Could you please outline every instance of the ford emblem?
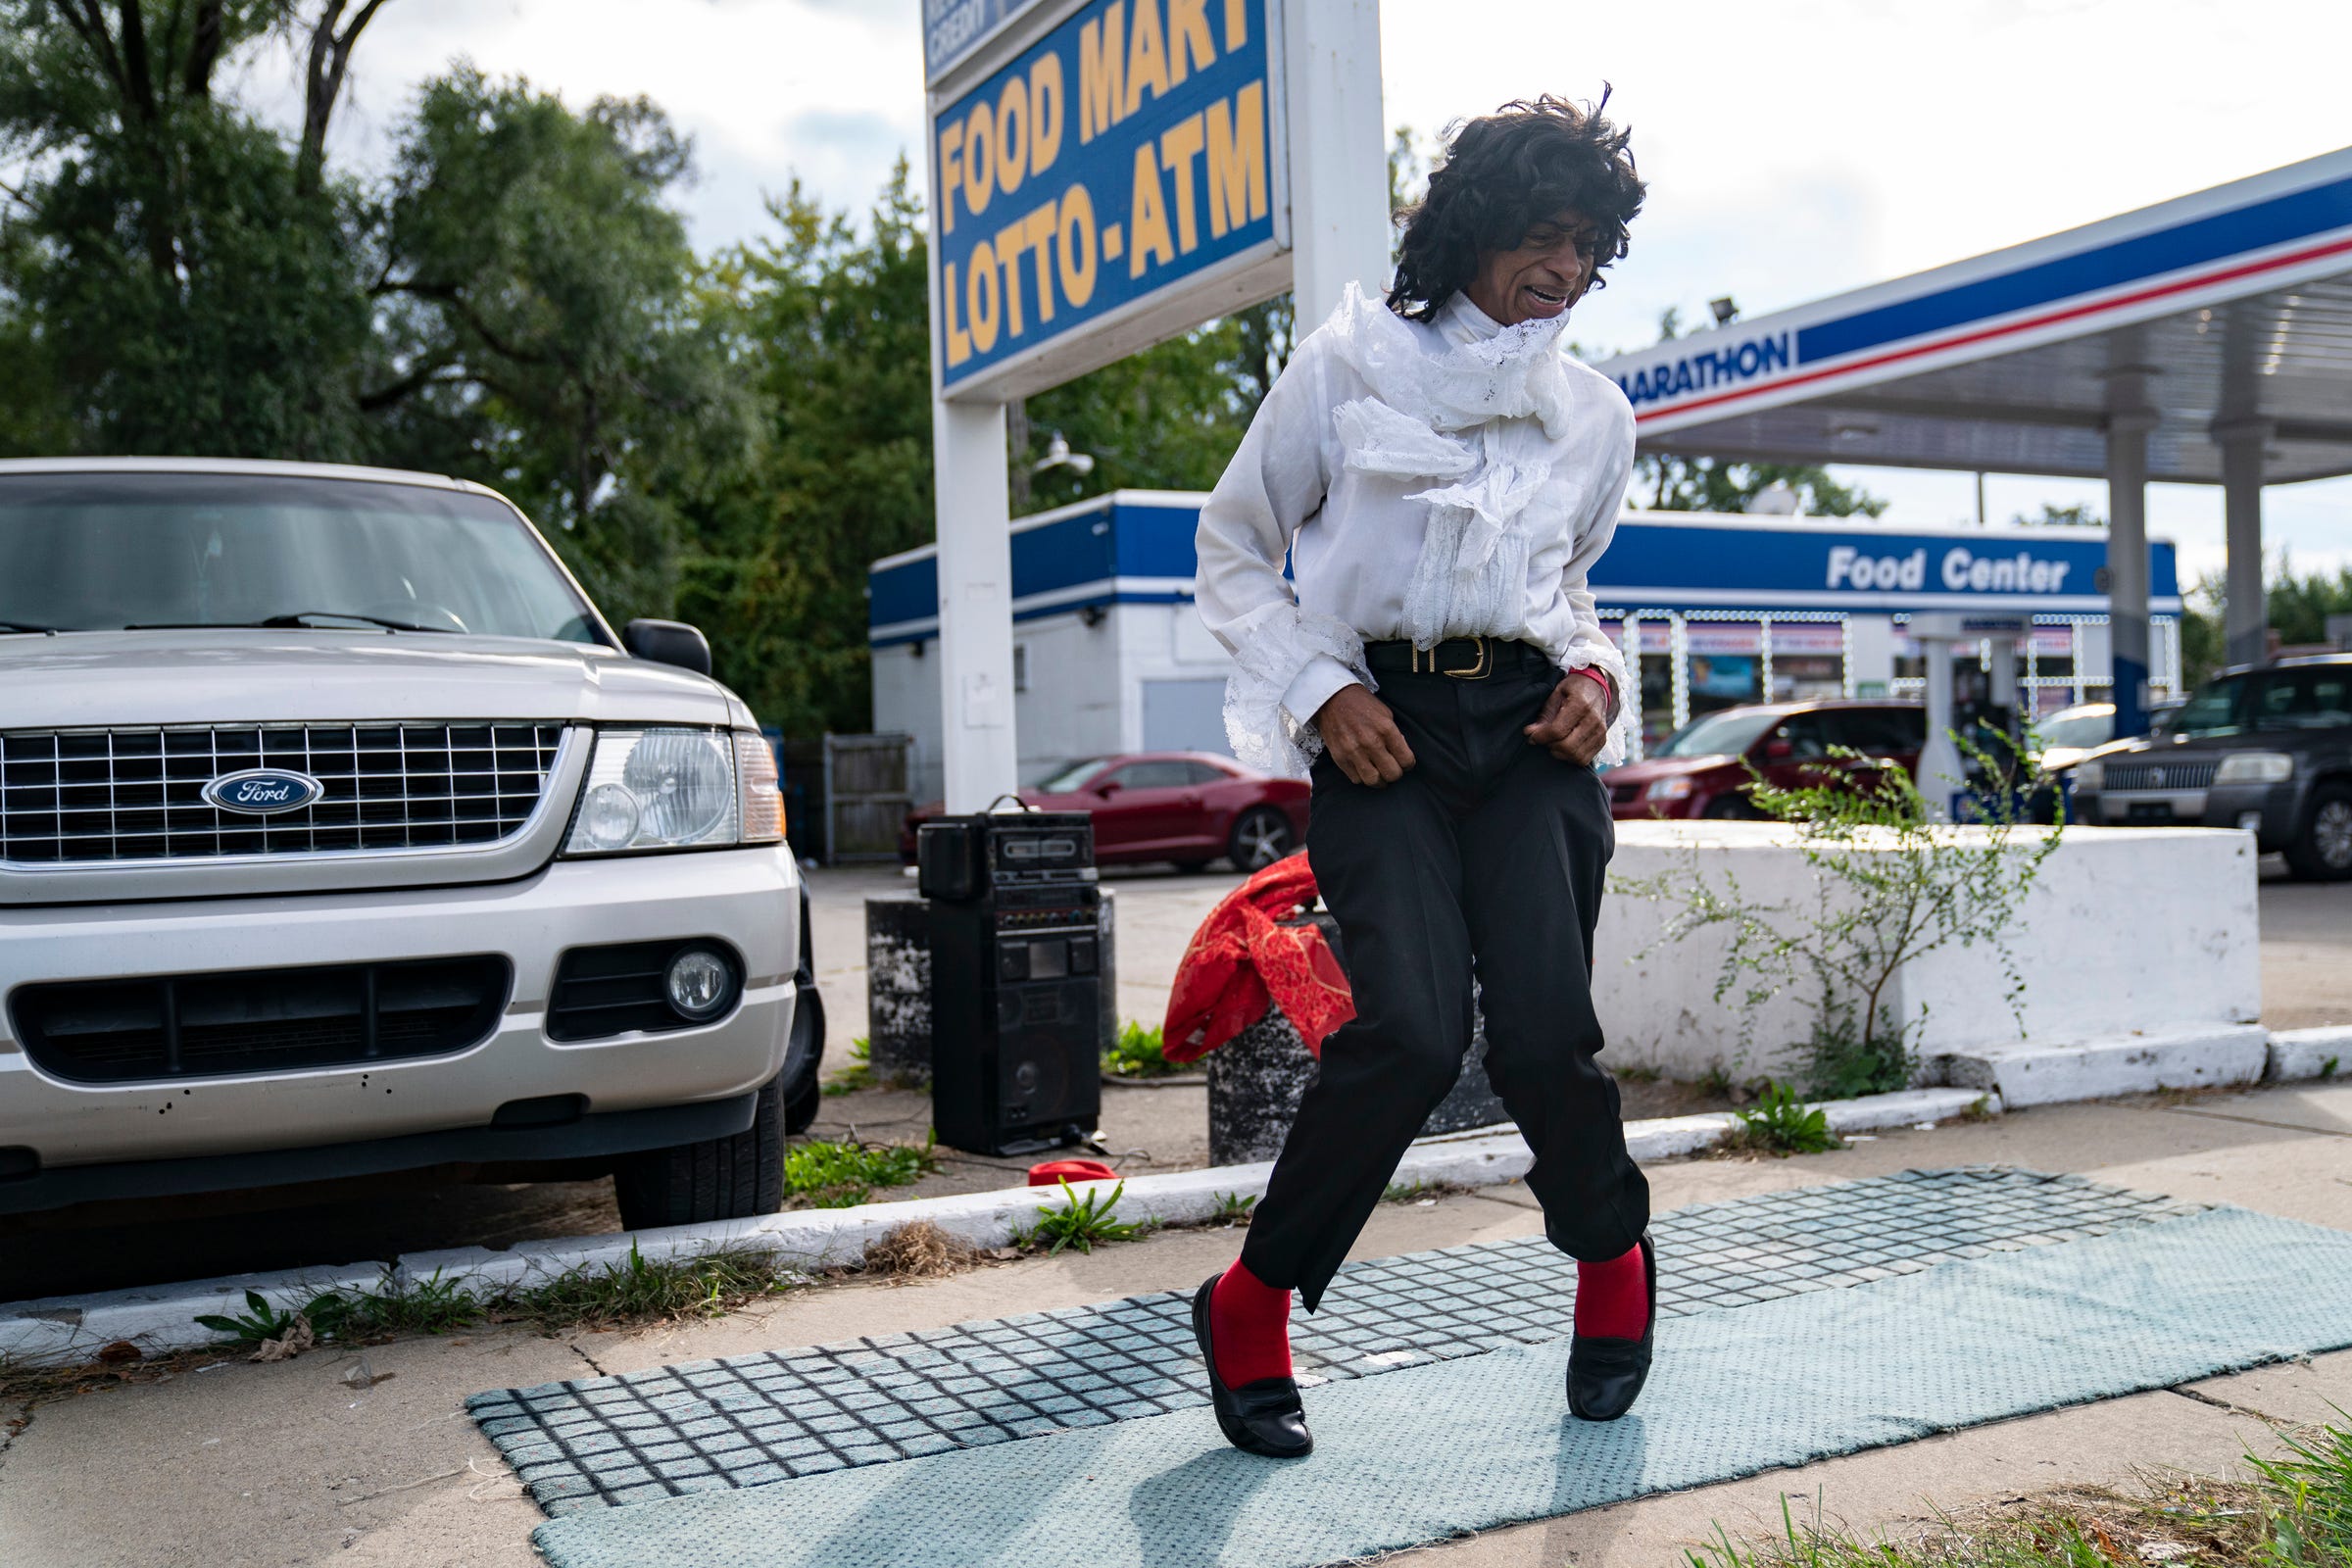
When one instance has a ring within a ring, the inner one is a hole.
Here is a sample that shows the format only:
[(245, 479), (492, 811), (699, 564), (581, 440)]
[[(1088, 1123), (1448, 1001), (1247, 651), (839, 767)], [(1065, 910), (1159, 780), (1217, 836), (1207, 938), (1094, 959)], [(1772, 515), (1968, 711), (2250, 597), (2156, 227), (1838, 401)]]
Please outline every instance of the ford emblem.
[(2152, 768), (2150, 774), (2150, 785), (2154, 788), (2163, 788), (2165, 775), (2162, 767)]
[(306, 808), (319, 800), (326, 792), (320, 781), (308, 775), (283, 769), (262, 768), (228, 773), (207, 783), (201, 792), (204, 802), (229, 812), (251, 815), (270, 815)]

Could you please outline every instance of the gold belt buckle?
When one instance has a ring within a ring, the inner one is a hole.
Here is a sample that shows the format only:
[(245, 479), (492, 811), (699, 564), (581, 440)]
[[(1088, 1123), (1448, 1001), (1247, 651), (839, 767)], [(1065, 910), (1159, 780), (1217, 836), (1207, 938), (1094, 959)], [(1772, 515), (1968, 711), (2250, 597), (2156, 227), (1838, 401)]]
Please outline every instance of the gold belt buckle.
[[(1478, 662), (1469, 669), (1450, 669), (1443, 672), (1454, 678), (1469, 680), (1485, 678), (1491, 674), (1494, 666), (1494, 644), (1487, 636), (1479, 635), (1468, 638), (1478, 649)], [(1433, 669), (1435, 664), (1435, 650), (1432, 654)]]

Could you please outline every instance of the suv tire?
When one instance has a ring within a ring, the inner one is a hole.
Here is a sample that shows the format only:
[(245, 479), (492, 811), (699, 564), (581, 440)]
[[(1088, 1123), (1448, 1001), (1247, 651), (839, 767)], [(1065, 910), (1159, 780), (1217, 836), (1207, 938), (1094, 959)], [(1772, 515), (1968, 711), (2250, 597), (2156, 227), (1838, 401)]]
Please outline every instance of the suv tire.
[(2333, 881), (2352, 878), (2352, 787), (2331, 782), (2315, 788), (2299, 832), (2284, 850), (2284, 858), (2292, 873), (2301, 880)]
[(783, 1197), (784, 1123), (782, 1073), (759, 1090), (753, 1125), (740, 1134), (624, 1155), (613, 1175), (622, 1227), (631, 1231), (772, 1214), (781, 1208)]

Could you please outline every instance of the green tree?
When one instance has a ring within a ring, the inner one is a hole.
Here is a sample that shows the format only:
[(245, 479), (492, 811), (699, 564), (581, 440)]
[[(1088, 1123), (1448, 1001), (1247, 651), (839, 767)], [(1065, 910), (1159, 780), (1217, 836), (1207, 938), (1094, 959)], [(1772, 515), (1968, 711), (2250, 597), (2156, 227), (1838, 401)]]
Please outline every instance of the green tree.
[(2352, 613), (2352, 567), (2342, 568), (2332, 577), (2321, 572), (2298, 575), (2289, 561), (2281, 560), (2280, 570), (2268, 587), (2265, 601), (2269, 627), (2278, 633), (2281, 644), (2290, 646), (2326, 643), (2328, 615)]
[(2043, 502), (2036, 514), (2030, 515), (2022, 514), (2013, 515), (2011, 523), (2017, 526), (2063, 526), (2105, 527), (2106, 519), (2085, 504), (2078, 502), (2064, 506)]
[[(346, 21), (346, 0), (324, 0), (306, 24), (286, 0), (0, 0), (0, 162), (26, 171), (0, 218), (1, 307), (11, 318), (0, 338), (37, 345), (38, 381), (10, 390), (55, 400), (44, 414), (18, 400), (7, 423), (16, 442), (52, 440), (70, 410), (78, 444), (111, 450), (307, 458), (348, 458), (361, 444), (361, 420), (347, 372), (369, 328), (349, 228), (356, 192), (323, 174), (322, 148), (351, 49), (382, 2), (371, 0)], [(302, 138), (291, 144), (216, 92), (225, 67), (279, 31), (308, 33), (311, 64)]]
[[(1800, 514), (1816, 516), (1882, 515), (1888, 501), (1838, 480), (1821, 466), (1734, 462), (1651, 451), (1638, 457), (1628, 504), (1655, 511), (1740, 513), (1772, 485), (1783, 484), (1795, 494)], [(1670, 307), (1660, 318), (1660, 342), (1682, 336), (1679, 311)]]
[(846, 213), (827, 213), (796, 182), (769, 208), (779, 232), (719, 257), (707, 279), (704, 310), (723, 323), (730, 359), (760, 396), (761, 428), (756, 454), (693, 503), (696, 532), (683, 571), (679, 611), (711, 633), (718, 672), (769, 722), (796, 733), (864, 729), (870, 722), (870, 671), (866, 644), (865, 573), (870, 562), (934, 538), (926, 254), (921, 215), (903, 158), (860, 229)]
[(374, 448), (385, 461), (472, 476), (503, 489), (535, 515), (613, 613), (666, 613), (673, 608), (678, 555), (676, 499), (712, 470), (739, 462), (751, 439), (750, 411), (698, 283), (700, 269), (667, 195), (690, 172), (690, 147), (649, 101), (599, 99), (580, 114), (523, 80), (492, 81), (463, 63), (421, 90), (381, 199), (377, 271), (367, 286), (376, 324), (357, 401), (375, 419)]

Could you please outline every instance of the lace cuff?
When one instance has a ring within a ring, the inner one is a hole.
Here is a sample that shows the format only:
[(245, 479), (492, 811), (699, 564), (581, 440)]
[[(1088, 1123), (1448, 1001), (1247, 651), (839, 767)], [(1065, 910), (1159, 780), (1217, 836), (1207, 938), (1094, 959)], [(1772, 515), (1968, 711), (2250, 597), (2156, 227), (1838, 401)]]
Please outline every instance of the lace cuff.
[(1607, 738), (1594, 760), (1596, 765), (1605, 766), (1620, 764), (1628, 759), (1641, 717), (1639, 688), (1631, 681), (1621, 655), (1611, 644), (1594, 645), (1580, 641), (1556, 656), (1562, 670), (1593, 669), (1608, 679), (1616, 700)]
[(1296, 686), (1305, 693), (1312, 667), (1328, 662), (1370, 689), (1374, 684), (1365, 663), (1360, 634), (1334, 617), (1306, 612), (1292, 603), (1275, 603), (1255, 610), (1231, 628), (1237, 669), (1229, 680), (1224, 711), (1227, 734), (1235, 756), (1247, 765), (1277, 776), (1303, 777), (1322, 745), (1310, 722), (1314, 711), (1296, 715), (1285, 704)]

